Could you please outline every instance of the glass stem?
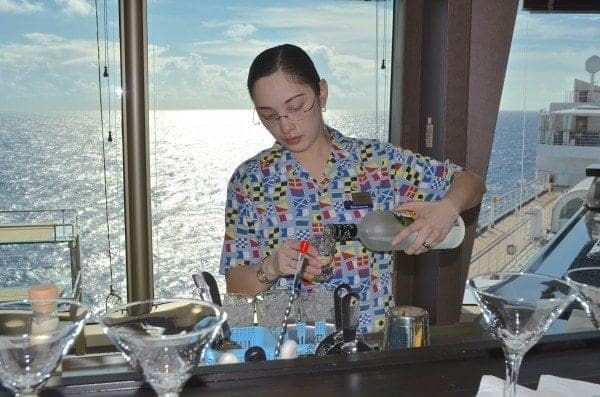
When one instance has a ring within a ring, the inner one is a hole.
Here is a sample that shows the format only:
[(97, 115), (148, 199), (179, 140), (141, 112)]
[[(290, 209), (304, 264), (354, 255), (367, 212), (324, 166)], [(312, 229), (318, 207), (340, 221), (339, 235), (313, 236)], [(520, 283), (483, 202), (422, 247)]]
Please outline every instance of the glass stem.
[(14, 391), (14, 396), (17, 397), (36, 397), (38, 396), (38, 392), (37, 389), (33, 388), (32, 389), (28, 389), (24, 390)]
[(175, 391), (176, 392), (170, 391), (172, 392), (164, 392), (158, 393), (158, 396), (161, 397), (177, 397), (179, 396), (179, 392)]
[(510, 353), (506, 353), (506, 376), (505, 378), (503, 396), (506, 397), (516, 397), (516, 389), (518, 382), (519, 371), (523, 357), (522, 355), (518, 354)]

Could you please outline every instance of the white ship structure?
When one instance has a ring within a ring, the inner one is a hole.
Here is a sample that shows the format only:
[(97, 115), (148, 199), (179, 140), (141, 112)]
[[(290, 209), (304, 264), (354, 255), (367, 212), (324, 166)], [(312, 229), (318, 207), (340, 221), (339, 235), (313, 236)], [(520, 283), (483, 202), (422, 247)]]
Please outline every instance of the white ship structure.
[(580, 208), (589, 189), (592, 178), (585, 178), (585, 170), (588, 165), (600, 162), (600, 87), (595, 82), (595, 74), (600, 71), (600, 56), (594, 55), (587, 59), (585, 63), (585, 69), (590, 75), (590, 82), (574, 79), (573, 90), (566, 93), (564, 102), (551, 103), (548, 110), (542, 111), (540, 117), (539, 138), (537, 146), (536, 166), (537, 170), (545, 170), (551, 172), (553, 183), (559, 187), (566, 187), (570, 189), (558, 199), (552, 208), (551, 232), (556, 233), (576, 211)]
[(536, 165), (537, 175), (533, 181), (523, 181), (520, 186), (499, 196), (487, 197), (482, 202), (469, 272), (469, 276), (488, 272), (505, 270), (520, 271), (523, 267), (550, 238), (558, 232), (581, 207), (592, 182), (592, 178), (585, 175), (586, 166), (600, 162), (600, 86), (595, 83), (596, 73), (600, 72), (600, 56), (594, 55), (586, 60), (585, 69), (590, 75), (590, 81), (575, 79), (572, 91), (567, 92), (563, 102), (552, 102), (547, 109), (541, 111), (537, 147)]
[(600, 159), (600, 86), (595, 84), (595, 75), (600, 69), (600, 57), (595, 55), (587, 59), (585, 66), (586, 70), (590, 75), (590, 82), (574, 79), (573, 90), (566, 93), (564, 102), (551, 103), (548, 110), (542, 111), (540, 121), (539, 138), (537, 148), (536, 169), (549, 171), (553, 174), (554, 182), (557, 186), (574, 186), (585, 178), (585, 172), (586, 166), (592, 163), (597, 163)]

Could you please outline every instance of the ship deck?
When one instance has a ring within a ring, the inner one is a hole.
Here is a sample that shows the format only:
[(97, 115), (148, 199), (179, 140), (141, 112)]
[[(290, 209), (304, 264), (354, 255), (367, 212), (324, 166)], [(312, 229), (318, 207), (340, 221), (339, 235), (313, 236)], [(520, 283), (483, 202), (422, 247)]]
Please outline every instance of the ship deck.
[(469, 277), (479, 274), (503, 270), (518, 271), (537, 251), (547, 239), (535, 239), (531, 237), (532, 214), (535, 207), (541, 207), (543, 211), (543, 220), (542, 224), (543, 230), (548, 230), (551, 222), (552, 209), (558, 198), (565, 193), (565, 189), (553, 189), (542, 193), (521, 207), (521, 211), (515, 211), (496, 221), (482, 233), (475, 238), (469, 272)]

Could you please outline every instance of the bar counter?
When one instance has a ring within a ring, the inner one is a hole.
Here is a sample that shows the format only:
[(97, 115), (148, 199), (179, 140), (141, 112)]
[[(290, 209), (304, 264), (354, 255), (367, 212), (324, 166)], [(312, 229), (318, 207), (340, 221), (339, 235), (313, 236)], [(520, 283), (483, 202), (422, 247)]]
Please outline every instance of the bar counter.
[[(296, 396), (475, 396), (482, 375), (489, 374), (504, 378), (503, 354), (498, 342), (484, 336), (478, 323), (463, 323), (455, 325), (431, 328), (431, 346), (423, 348), (366, 352), (350, 356), (302, 357), (297, 359), (201, 367), (185, 386), (181, 396), (283, 396), (287, 397)], [(64, 361), (62, 375), (51, 376), (40, 396), (155, 396), (154, 392), (143, 381), (140, 375), (132, 372), (117, 352), (83, 356), (70, 356)], [(585, 331), (545, 336), (525, 357), (519, 379), (519, 384), (536, 389), (540, 374), (545, 374), (600, 383), (600, 331)], [(0, 392), (0, 397), (9, 396), (8, 392)]]

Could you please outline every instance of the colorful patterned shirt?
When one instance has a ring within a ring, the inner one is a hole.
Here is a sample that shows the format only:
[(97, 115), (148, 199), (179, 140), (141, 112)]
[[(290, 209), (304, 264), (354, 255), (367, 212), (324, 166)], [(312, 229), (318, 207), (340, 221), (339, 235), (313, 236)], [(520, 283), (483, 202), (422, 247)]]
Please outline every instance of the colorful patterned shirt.
[[(225, 213), (226, 227), (221, 259), (220, 274), (226, 274), (232, 267), (242, 265), (257, 265), (270, 255), (287, 239), (308, 239), (314, 234), (323, 233), (323, 225), (332, 223), (341, 224), (358, 223), (362, 217), (373, 209), (348, 206), (348, 198), (354, 193), (365, 192), (371, 195), (374, 210), (389, 210), (406, 201), (419, 200), (434, 201), (444, 197), (454, 175), (462, 169), (452, 163), (434, 160), (377, 140), (350, 138), (327, 126), (325, 131), (331, 135), (333, 149), (328, 159), (324, 178), (317, 182), (294, 158), (292, 153), (282, 145), (277, 143), (241, 164), (229, 180)], [(337, 241), (334, 259), (334, 274), (325, 287), (331, 291), (341, 283), (348, 283), (360, 296), (359, 333), (379, 331), (383, 328), (386, 308), (393, 306), (392, 287), (393, 270), (391, 252), (370, 252), (357, 240)], [(292, 276), (278, 280), (277, 285), (291, 288)], [(303, 281), (302, 289), (310, 291), (312, 283)]]

